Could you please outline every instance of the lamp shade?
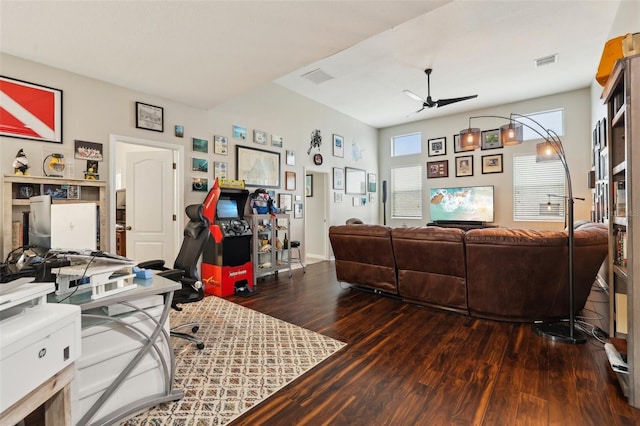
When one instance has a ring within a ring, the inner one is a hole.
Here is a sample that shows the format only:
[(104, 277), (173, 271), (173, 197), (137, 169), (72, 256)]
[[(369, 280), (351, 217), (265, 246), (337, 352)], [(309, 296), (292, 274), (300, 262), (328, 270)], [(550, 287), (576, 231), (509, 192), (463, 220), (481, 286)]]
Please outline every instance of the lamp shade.
[(460, 147), (462, 151), (471, 151), (476, 149), (480, 147), (481, 135), (481, 130), (478, 128), (469, 128), (460, 131)]
[(508, 146), (515, 145), (519, 144), (523, 142), (523, 125), (519, 123), (513, 121), (508, 124), (500, 127), (500, 135), (501, 141), (503, 146)]
[(546, 141), (545, 142), (541, 142), (536, 145), (536, 162), (540, 162), (549, 161), (557, 159), (556, 151), (553, 145), (550, 142)]

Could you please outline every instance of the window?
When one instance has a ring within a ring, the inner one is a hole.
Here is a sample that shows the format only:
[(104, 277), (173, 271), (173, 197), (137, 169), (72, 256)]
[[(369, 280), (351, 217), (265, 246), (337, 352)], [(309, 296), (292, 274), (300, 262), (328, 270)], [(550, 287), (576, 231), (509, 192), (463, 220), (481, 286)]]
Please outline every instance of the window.
[(391, 214), (392, 218), (422, 219), (422, 166), (418, 165), (416, 166), (401, 167), (391, 169)]
[[(529, 117), (537, 122), (545, 129), (551, 130), (559, 136), (564, 136), (563, 114), (563, 109), (557, 109), (548, 111), (529, 114), (524, 115), (525, 117)], [(523, 140), (526, 141), (530, 140), (541, 139), (540, 135), (523, 125)], [(514, 117), (526, 125), (530, 126), (544, 134), (542, 129), (530, 120), (520, 117)]]
[(566, 203), (565, 192), (565, 171), (560, 160), (536, 162), (536, 155), (528, 155), (524, 156), (515, 156), (513, 162), (513, 185), (514, 221), (537, 221), (560, 222), (564, 221)]
[(391, 156), (394, 157), (408, 155), (419, 154), (422, 152), (421, 133), (415, 133), (411, 134), (392, 137), (392, 151)]

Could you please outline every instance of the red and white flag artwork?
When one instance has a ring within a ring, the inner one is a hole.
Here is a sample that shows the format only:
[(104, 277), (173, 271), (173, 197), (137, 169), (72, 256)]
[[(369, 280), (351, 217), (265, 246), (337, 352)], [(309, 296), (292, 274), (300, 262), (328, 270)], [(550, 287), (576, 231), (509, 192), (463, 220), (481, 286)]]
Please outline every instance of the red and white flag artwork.
[(46, 87), (4, 77), (0, 77), (0, 135), (62, 143), (62, 91)]

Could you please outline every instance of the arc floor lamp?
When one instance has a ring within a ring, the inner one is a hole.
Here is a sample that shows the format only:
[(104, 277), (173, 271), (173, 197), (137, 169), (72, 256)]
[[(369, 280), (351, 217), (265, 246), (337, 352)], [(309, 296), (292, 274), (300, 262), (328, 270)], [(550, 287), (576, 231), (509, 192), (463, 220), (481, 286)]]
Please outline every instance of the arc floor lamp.
[(576, 199), (584, 200), (584, 198), (574, 198), (572, 190), (571, 177), (563, 145), (557, 134), (552, 130), (546, 128), (536, 120), (524, 115), (513, 113), (508, 117), (493, 115), (474, 116), (469, 118), (469, 127), (460, 131), (460, 149), (466, 151), (471, 151), (480, 147), (481, 141), (481, 129), (471, 127), (471, 119), (494, 118), (508, 120), (509, 123), (500, 127), (500, 136), (503, 147), (523, 143), (523, 127), (528, 128), (539, 136), (543, 141), (536, 145), (536, 162), (553, 160), (557, 157), (564, 168), (567, 187), (566, 201), (567, 205), (568, 261), (569, 322), (535, 322), (532, 327), (536, 333), (550, 340), (573, 344), (586, 343), (586, 335), (575, 327), (574, 296), (574, 249), (575, 245), (574, 232), (574, 203)]

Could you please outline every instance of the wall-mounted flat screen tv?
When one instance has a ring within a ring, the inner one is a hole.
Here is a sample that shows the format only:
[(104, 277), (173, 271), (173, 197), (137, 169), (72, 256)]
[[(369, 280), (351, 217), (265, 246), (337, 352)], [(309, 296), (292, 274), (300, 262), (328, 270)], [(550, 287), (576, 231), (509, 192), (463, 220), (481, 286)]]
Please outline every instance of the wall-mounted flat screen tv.
[(494, 186), (473, 186), (469, 187), (430, 188), (430, 218), (432, 222), (494, 222)]

